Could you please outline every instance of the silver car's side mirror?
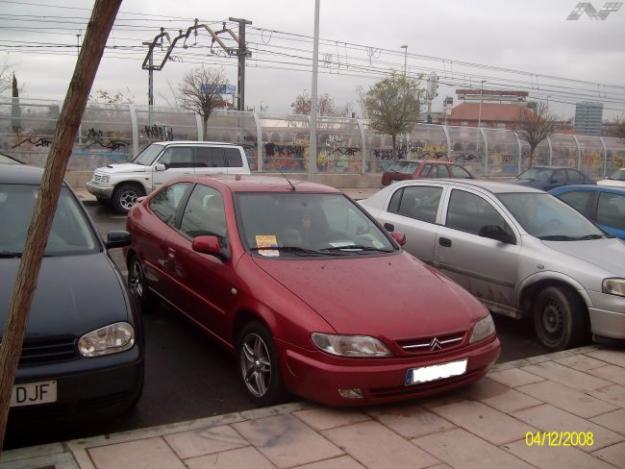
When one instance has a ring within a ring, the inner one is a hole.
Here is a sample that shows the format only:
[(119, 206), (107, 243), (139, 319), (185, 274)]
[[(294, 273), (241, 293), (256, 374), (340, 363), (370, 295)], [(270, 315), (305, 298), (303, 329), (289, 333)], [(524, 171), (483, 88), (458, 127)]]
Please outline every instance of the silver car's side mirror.
[(154, 166), (154, 170), (157, 171), (165, 171), (167, 168), (168, 167), (164, 164), (162, 163), (158, 163)]

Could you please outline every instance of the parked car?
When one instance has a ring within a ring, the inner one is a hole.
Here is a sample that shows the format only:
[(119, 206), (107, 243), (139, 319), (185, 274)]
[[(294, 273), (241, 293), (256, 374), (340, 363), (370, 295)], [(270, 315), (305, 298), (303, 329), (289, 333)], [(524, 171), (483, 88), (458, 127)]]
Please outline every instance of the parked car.
[(15, 165), (22, 164), (21, 162), (10, 156), (3, 153), (0, 153), (0, 164)]
[(117, 213), (127, 213), (138, 197), (144, 196), (160, 186), (170, 179), (184, 175), (251, 174), (244, 150), (241, 146), (217, 142), (173, 141), (152, 143), (148, 146), (129, 163), (119, 164), (112, 164), (96, 169), (91, 180), (86, 183), (87, 190), (98, 198), (102, 204), (110, 204)]
[(400, 160), (393, 163), (382, 175), (382, 186), (386, 186), (395, 181), (424, 178), (450, 178), (472, 179), (473, 177), (466, 169), (461, 166), (448, 161), (433, 160), (435, 161), (425, 160), (412, 161), (406, 160)]
[(380, 191), (361, 203), (377, 220), (388, 228), (406, 232), (406, 250), (422, 260), (438, 268), (476, 296), (492, 311), (516, 318), (532, 317), (539, 342), (551, 349), (561, 349), (585, 342), (590, 331), (598, 340), (625, 339), (625, 243), (609, 237), (578, 212), (551, 195), (539, 190), (514, 184), (490, 181), (431, 180), (401, 182)]
[(604, 179), (597, 182), (598, 185), (606, 186), (610, 186), (625, 187), (625, 168), (620, 168), (612, 173), (607, 179)]
[(566, 167), (542, 166), (534, 166), (519, 174), (513, 182), (520, 185), (537, 188), (546, 191), (565, 185), (576, 184), (594, 184), (593, 180), (581, 172), (575, 169)]
[(443, 391), (472, 382), (483, 376), (499, 355), (500, 347), (489, 311), (462, 288), (402, 251), (395, 240), (402, 240), (401, 234), (390, 235), (353, 201), (335, 189), (321, 185), (276, 178), (249, 176), (206, 178), (189, 176), (169, 183), (134, 206), (126, 222), (133, 241), (128, 253), (129, 286), (148, 313), (157, 298), (165, 301), (221, 345), (237, 354), (241, 379), (250, 398), (259, 405), (278, 401), (284, 390), (331, 405), (357, 405), (405, 399)]
[[(54, 428), (58, 425), (71, 424), (96, 418), (109, 418), (124, 413), (136, 403), (142, 393), (144, 357), (143, 336), (141, 319), (126, 290), (122, 277), (107, 253), (107, 249), (126, 246), (131, 242), (127, 232), (110, 232), (106, 242), (102, 241), (84, 209), (69, 187), (63, 186), (39, 274), (10, 405), (9, 421), (12, 427), (28, 426), (38, 429), (48, 424)], [(42, 170), (28, 166), (8, 165), (0, 170), (0, 293), (0, 332), (4, 327), (17, 272), (35, 202), (38, 196)]]
[(564, 186), (550, 191), (550, 193), (570, 205), (591, 220), (596, 223), (606, 232), (611, 235), (619, 238), (625, 240), (625, 185), (623, 188), (608, 186), (573, 185), (571, 186)]

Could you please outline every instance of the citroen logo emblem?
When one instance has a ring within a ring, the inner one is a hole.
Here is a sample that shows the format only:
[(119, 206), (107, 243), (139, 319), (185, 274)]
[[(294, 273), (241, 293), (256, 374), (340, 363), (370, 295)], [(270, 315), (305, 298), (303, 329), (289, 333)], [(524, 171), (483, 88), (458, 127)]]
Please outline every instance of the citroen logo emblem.
[(430, 350), (432, 351), (436, 351), (442, 349), (442, 346), (437, 337), (435, 337), (431, 340), (430, 345)]

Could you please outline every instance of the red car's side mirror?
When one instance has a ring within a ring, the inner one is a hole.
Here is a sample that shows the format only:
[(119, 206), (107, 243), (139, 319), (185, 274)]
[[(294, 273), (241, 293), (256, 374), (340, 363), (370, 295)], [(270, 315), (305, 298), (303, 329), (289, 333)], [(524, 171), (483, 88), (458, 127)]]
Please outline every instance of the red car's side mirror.
[(395, 231), (391, 233), (390, 233), (394, 240), (401, 246), (405, 245), (406, 241), (406, 236), (403, 232), (399, 232)]
[(205, 254), (213, 255), (223, 260), (223, 253), (222, 248), (220, 244), (219, 237), (212, 235), (210, 236), (198, 236), (193, 239), (192, 244), (192, 249), (197, 252)]

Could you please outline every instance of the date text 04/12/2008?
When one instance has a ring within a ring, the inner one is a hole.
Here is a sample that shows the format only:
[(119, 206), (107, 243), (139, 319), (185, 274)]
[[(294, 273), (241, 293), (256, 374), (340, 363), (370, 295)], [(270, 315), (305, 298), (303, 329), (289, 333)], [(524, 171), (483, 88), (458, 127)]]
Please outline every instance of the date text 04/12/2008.
[(526, 432), (525, 437), (526, 446), (572, 447), (577, 446), (583, 447), (593, 446), (595, 441), (593, 432), (580, 432), (558, 431), (540, 431), (536, 432)]

